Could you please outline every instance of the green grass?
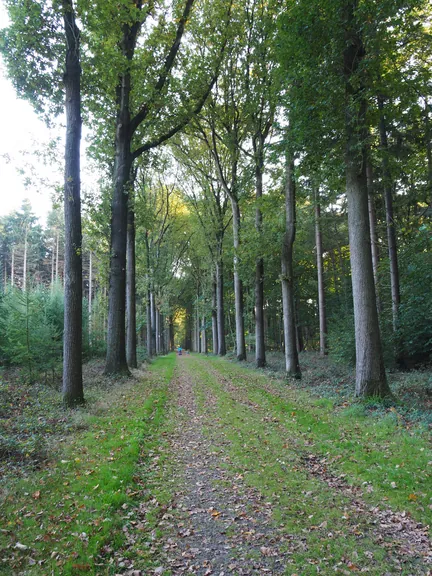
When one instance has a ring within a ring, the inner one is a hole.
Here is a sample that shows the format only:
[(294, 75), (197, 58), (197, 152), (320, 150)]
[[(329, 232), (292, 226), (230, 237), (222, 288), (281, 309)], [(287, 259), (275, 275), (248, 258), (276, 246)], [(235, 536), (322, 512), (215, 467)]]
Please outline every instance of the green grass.
[[(164, 421), (168, 394), (168, 385), (173, 375), (175, 355), (159, 358), (151, 367), (147, 375), (140, 381), (128, 382), (107, 392), (106, 404), (99, 414), (88, 414), (85, 407), (82, 412), (86, 430), (74, 435), (66, 444), (59, 460), (51, 462), (43, 471), (33, 473), (14, 483), (9, 480), (1, 512), (3, 530), (0, 534), (1, 556), (8, 564), (0, 568), (6, 575), (25, 566), (27, 574), (49, 574), (75, 575), (81, 573), (115, 574), (115, 566), (104, 567), (99, 554), (102, 547), (109, 542), (119, 548), (124, 540), (122, 532), (125, 510), (132, 507), (141, 488), (136, 477), (137, 463), (156, 442)], [(20, 551), (16, 546), (18, 542), (27, 548)]]
[[(405, 428), (402, 420), (395, 407), (377, 417), (371, 416), (363, 404), (358, 403), (336, 406), (327, 399), (318, 400), (305, 392), (274, 381), (270, 385), (267, 378), (238, 365), (212, 359), (211, 361), (224, 376), (228, 377), (246, 394), (250, 402), (258, 404), (263, 408), (272, 412), (281, 422), (290, 438), (296, 438), (300, 446), (304, 446), (307, 452), (312, 445), (312, 452), (328, 457), (334, 470), (347, 474), (348, 480), (360, 485), (364, 482), (371, 483), (375, 492), (372, 497), (369, 492), (367, 497), (374, 501), (387, 501), (399, 509), (408, 510), (417, 519), (427, 524), (432, 524), (432, 456), (430, 435), (422, 426)], [(396, 482), (396, 488), (392, 488), (392, 482)]]
[[(355, 570), (363, 566), (370, 566), (374, 575), (390, 571), (384, 548), (374, 541), (372, 520), (367, 510), (368, 506), (392, 506), (395, 511), (408, 510), (414, 517), (427, 525), (431, 520), (431, 455), (429, 440), (421, 431), (400, 429), (395, 412), (380, 419), (367, 416), (365, 410), (358, 406), (339, 407), (326, 400), (320, 400), (302, 391), (277, 382), (269, 383), (268, 377), (238, 365), (214, 358), (210, 360), (211, 372), (208, 362), (194, 356), (189, 365), (199, 387), (198, 398), (205, 398), (207, 388), (218, 398), (217, 412), (214, 417), (219, 434), (229, 440), (228, 448), (234, 471), (243, 475), (245, 482), (259, 490), (273, 505), (275, 525), (281, 524), (293, 540), (289, 547), (291, 563), (287, 573), (317, 574), (317, 564), (325, 574), (340, 564), (341, 569)], [(344, 474), (347, 482), (373, 491), (364, 490), (365, 510), (353, 515), (349, 496), (330, 487), (318, 477), (311, 475), (305, 463), (310, 455), (316, 456), (335, 477)], [(400, 573), (410, 575), (415, 567), (408, 562)], [(223, 382), (231, 382), (231, 388), (223, 390)], [(387, 545), (390, 550), (393, 544), (388, 541)]]

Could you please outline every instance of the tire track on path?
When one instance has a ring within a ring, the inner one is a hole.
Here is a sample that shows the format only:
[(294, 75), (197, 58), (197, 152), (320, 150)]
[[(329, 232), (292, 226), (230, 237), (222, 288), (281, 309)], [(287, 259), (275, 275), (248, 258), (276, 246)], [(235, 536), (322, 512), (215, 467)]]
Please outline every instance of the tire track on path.
[(197, 378), (188, 368), (189, 358), (185, 357), (179, 360), (175, 386), (178, 404), (183, 416), (171, 441), (171, 448), (177, 462), (176, 468), (184, 473), (177, 491), (175, 501), (181, 517), (176, 527), (177, 536), (169, 540), (172, 544), (167, 555), (166, 561), (173, 574), (226, 575), (283, 574), (285, 570), (286, 548), (292, 544), (283, 529), (274, 526), (272, 506), (261, 494), (244, 484), (241, 475), (234, 476), (228, 469), (229, 460), (218, 425), (216, 414), (216, 399), (207, 389), (203, 390)]

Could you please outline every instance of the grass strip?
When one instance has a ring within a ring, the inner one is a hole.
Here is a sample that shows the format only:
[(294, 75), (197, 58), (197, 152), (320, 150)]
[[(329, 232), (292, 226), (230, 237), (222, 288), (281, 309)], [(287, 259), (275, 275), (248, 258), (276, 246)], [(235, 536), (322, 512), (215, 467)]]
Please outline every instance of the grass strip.
[(107, 409), (103, 414), (88, 417), (88, 430), (75, 436), (65, 450), (60, 461), (53, 462), (47, 468), (9, 486), (9, 491), (2, 505), (2, 530), (0, 534), (0, 572), (8, 574), (24, 567), (27, 574), (49, 574), (75, 575), (80, 573), (107, 574), (115, 573), (115, 566), (105, 568), (100, 565), (99, 551), (108, 542), (114, 547), (121, 546), (124, 539), (122, 530), (124, 510), (133, 505), (141, 487), (135, 478), (137, 462), (147, 441), (152, 445), (164, 419), (168, 394), (168, 386), (173, 374), (176, 356), (170, 355), (157, 360), (143, 379), (116, 391), (112, 398), (107, 397)]
[(297, 438), (306, 451), (328, 459), (328, 464), (336, 473), (345, 474), (349, 483), (365, 487), (365, 499), (375, 505), (387, 502), (396, 510), (408, 510), (415, 519), (427, 525), (432, 525), (432, 455), (430, 434), (422, 426), (405, 428), (395, 407), (385, 414), (374, 416), (367, 413), (364, 403), (356, 401), (339, 406), (325, 398), (319, 399), (278, 380), (271, 380), (253, 370), (215, 358), (210, 358), (211, 365), (237, 388), (239, 394), (244, 395), (251, 403), (271, 412), (285, 427), (290, 438)]

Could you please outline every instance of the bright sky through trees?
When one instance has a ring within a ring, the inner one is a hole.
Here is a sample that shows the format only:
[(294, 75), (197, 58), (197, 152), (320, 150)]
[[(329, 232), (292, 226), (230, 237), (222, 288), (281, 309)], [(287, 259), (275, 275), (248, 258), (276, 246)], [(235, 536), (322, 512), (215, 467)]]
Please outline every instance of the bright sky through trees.
[[(62, 178), (61, 171), (58, 175), (53, 173), (53, 168), (46, 168), (34, 154), (35, 151), (41, 151), (50, 141), (54, 136), (51, 130), (38, 118), (29, 102), (17, 98), (16, 93), (11, 83), (6, 76), (4, 65), (0, 57), (0, 100), (3, 108), (6, 112), (2, 117), (2, 124), (0, 132), (0, 176), (2, 184), (1, 189), (0, 216), (19, 208), (25, 198), (29, 198), (36, 215), (44, 219), (51, 208), (51, 188), (41, 185), (40, 180), (47, 179), (52, 182)], [(0, 29), (8, 24), (8, 19), (3, 5), (0, 4)], [(28, 176), (31, 180), (26, 182)], [(24, 174), (19, 171), (24, 170)]]

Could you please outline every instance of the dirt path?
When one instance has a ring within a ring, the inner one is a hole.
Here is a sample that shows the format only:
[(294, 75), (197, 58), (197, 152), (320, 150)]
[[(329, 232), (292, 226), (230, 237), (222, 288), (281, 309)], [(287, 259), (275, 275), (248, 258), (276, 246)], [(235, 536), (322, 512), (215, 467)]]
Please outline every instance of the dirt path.
[[(357, 572), (379, 575), (431, 576), (432, 572), (432, 548), (427, 528), (411, 519), (408, 514), (392, 512), (388, 507), (371, 506), (362, 499), (362, 490), (347, 484), (344, 478), (333, 473), (318, 455), (305, 453), (297, 438), (286, 438), (287, 431), (265, 407), (248, 400), (247, 392), (236, 381), (218, 372), (217, 367), (201, 358), (184, 356), (178, 359), (176, 377), (172, 384), (175, 420), (174, 429), (168, 438), (168, 458), (172, 467), (166, 480), (175, 486), (173, 501), (161, 517), (160, 527), (163, 532), (159, 544), (160, 565), (152, 574), (180, 576), (186, 574), (227, 576), (231, 575), (286, 574), (293, 576), (320, 574), (351, 574)], [(295, 463), (290, 470), (276, 457), (275, 468), (268, 462), (257, 467), (254, 457), (271, 449), (271, 441), (276, 442), (274, 454), (279, 455), (288, 444)], [(254, 470), (270, 482), (258, 491), (245, 477)], [(244, 442), (245, 455), (243, 460), (233, 452), (233, 433)], [(255, 451), (248, 455), (251, 442)], [(300, 473), (300, 480), (289, 477)], [(271, 476), (277, 477), (271, 485)]]
[(220, 430), (214, 431), (218, 424), (214, 414), (216, 399), (208, 392), (200, 410), (197, 405), (197, 384), (187, 366), (187, 357), (180, 360), (178, 377), (175, 383), (178, 402), (183, 414), (183, 418), (172, 440), (171, 447), (177, 461), (177, 469), (184, 472), (176, 497), (177, 507), (186, 514), (178, 527), (179, 538), (169, 563), (173, 574), (189, 573), (202, 575), (219, 574), (284, 574), (284, 564), (281, 546), (285, 540), (283, 533), (273, 525), (271, 507), (260, 494), (244, 485), (239, 475), (233, 477), (228, 470), (229, 458), (224, 452), (225, 441), (220, 436)]

